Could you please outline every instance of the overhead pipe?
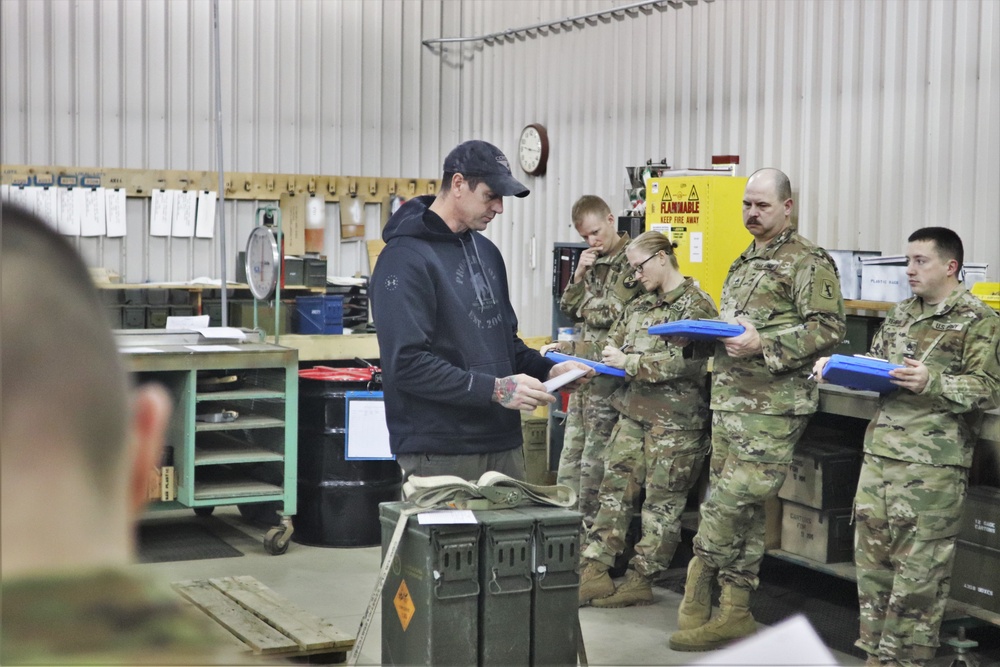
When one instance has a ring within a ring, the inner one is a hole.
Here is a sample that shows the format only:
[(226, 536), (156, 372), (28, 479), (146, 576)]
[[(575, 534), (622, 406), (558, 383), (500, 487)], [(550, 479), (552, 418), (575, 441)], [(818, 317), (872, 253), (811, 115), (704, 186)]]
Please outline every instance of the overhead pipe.
[[(650, 7), (662, 10), (669, 6), (680, 9), (684, 4), (693, 5), (697, 4), (698, 0), (642, 0), (627, 5), (617, 6), (612, 8), (516, 28), (511, 28), (501, 31), (479, 36), (428, 39), (422, 42), (426, 47), (435, 44), (471, 42), (478, 41), (492, 42), (504, 38), (512, 38), (519, 34), (557, 26), (569, 29), (587, 22), (593, 23), (594, 19), (603, 19), (622, 16), (627, 13), (634, 16), (638, 11)], [(704, 0), (709, 3), (714, 0)]]

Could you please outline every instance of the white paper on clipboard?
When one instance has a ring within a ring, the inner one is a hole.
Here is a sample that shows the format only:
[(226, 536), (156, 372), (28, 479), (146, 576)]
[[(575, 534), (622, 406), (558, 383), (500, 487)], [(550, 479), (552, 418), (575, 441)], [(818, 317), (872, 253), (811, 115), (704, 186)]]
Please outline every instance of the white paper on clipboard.
[(383, 392), (355, 391), (346, 391), (345, 396), (346, 437), (345, 452), (345, 459), (368, 459), (391, 460), (395, 458), (391, 452), (389, 444), (389, 436), (386, 420)]

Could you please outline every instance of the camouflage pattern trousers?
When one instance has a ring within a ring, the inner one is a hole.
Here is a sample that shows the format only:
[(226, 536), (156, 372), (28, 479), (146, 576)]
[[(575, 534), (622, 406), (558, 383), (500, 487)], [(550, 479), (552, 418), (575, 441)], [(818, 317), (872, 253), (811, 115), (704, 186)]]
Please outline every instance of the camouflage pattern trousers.
[(860, 637), (855, 645), (880, 659), (900, 662), (930, 660), (939, 644), (939, 630), (949, 593), (954, 550), (967, 489), (968, 471), (964, 468), (913, 463), (865, 454), (855, 501), (855, 558), (860, 608)]
[(571, 394), (564, 434), (564, 438), (557, 476), (557, 482), (573, 488), (578, 497), (578, 509), (583, 515), (585, 527), (589, 530), (599, 509), (598, 489), (604, 476), (607, 445), (613, 428), (619, 417), (618, 411), (611, 407), (607, 396), (596, 396), (583, 389)]
[(731, 412), (715, 410), (712, 419), (712, 451), (710, 467), (710, 495), (701, 507), (699, 530), (693, 541), (694, 553), (719, 573), (718, 581), (754, 591), (759, 583), (758, 574), (764, 553), (765, 523), (765, 501), (776, 496), (786, 477), (795, 444), (805, 430), (810, 415), (772, 415)]
[(631, 567), (648, 579), (668, 568), (681, 536), (680, 516), (685, 507), (689, 491), (695, 485), (708, 452), (709, 440), (706, 431), (672, 431), (648, 426), (622, 415), (614, 428), (609, 441), (606, 467), (599, 494), (600, 506), (582, 556), (613, 566), (616, 557), (624, 551), (626, 535), (634, 504), (644, 484), (646, 489), (646, 496), (641, 509), (642, 538), (635, 546), (636, 554), (629, 563)]

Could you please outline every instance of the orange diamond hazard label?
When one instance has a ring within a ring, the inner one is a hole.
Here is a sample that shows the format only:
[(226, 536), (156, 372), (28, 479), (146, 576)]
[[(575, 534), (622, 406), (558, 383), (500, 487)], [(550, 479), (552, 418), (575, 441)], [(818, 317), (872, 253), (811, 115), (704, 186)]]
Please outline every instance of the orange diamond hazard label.
[(415, 611), (415, 607), (409, 593), (405, 580), (402, 580), (394, 598), (393, 603), (398, 615), (402, 627), (405, 633)]

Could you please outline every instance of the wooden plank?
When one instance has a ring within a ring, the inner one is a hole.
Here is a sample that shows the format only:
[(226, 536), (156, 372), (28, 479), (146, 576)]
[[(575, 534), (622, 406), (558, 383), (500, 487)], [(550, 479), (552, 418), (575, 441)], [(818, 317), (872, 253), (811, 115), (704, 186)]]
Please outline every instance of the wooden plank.
[[(247, 651), (249, 647), (240, 639), (235, 635), (221, 627), (215, 628), (219, 631), (216, 634), (221, 638), (220, 641), (226, 641), (234, 650)], [(185, 597), (180, 603), (189, 611), (193, 610), (193, 613), (204, 613), (202, 609), (191, 602), (191, 600)], [(186, 584), (191, 582), (181, 582), (179, 583)], [(176, 589), (176, 584), (171, 585)]]
[(329, 623), (298, 607), (265, 586), (251, 576), (238, 576), (208, 579), (211, 584), (244, 608), (292, 639), (304, 650), (312, 652), (319, 650), (350, 649), (354, 643), (354, 638), (340, 631)]
[(232, 633), (238, 637), (257, 654), (265, 655), (299, 649), (298, 643), (285, 636), (252, 614), (248, 614), (244, 608), (229, 598), (222, 592), (205, 580), (177, 582), (172, 584), (173, 588)]

